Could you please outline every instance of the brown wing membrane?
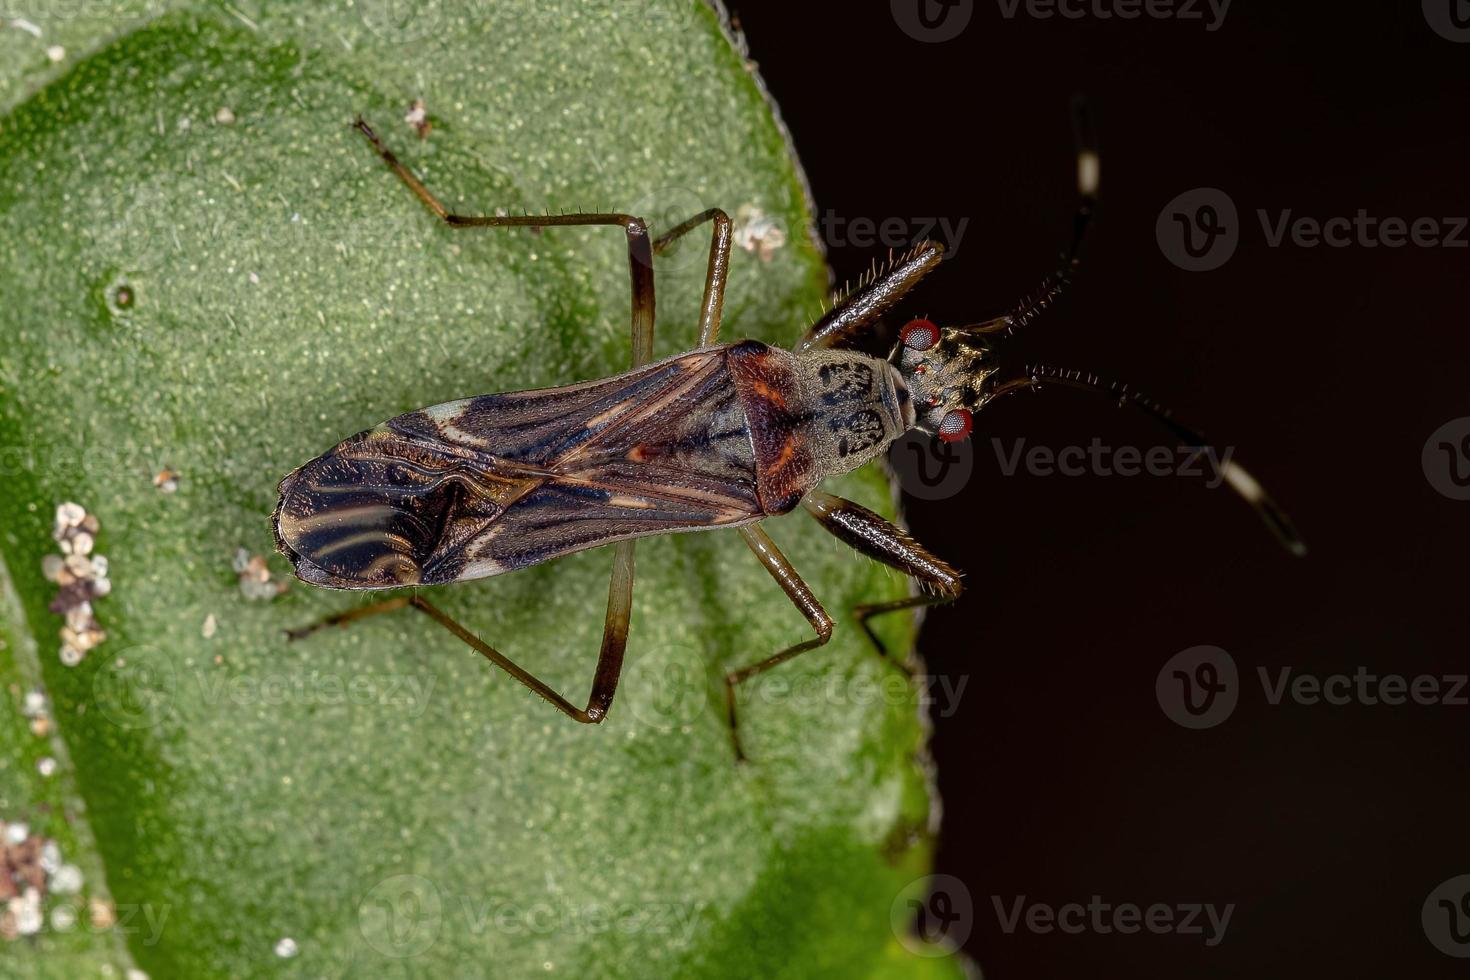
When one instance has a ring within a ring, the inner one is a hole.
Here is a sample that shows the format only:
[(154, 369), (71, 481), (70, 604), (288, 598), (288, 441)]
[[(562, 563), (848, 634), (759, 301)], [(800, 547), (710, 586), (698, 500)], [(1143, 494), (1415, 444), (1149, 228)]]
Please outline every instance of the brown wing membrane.
[(476, 397), (406, 414), (349, 439), (284, 478), (274, 519), (278, 546), (306, 582), (343, 589), (372, 589), (480, 578), (626, 538), (743, 523), (761, 517), (748, 423), (728, 370), (725, 347), (676, 356), (614, 378), (558, 388)]

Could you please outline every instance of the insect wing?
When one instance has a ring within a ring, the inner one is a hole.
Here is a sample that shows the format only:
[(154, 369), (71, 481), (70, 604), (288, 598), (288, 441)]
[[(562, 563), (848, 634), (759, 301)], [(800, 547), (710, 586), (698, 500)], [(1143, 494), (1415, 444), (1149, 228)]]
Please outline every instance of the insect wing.
[(278, 546), (306, 582), (334, 588), (372, 589), (480, 578), (625, 538), (741, 523), (761, 517), (748, 427), (728, 371), (724, 348), (677, 356), (611, 379), (556, 388), (471, 398), (405, 414), (346, 441), (283, 479), (275, 519)]

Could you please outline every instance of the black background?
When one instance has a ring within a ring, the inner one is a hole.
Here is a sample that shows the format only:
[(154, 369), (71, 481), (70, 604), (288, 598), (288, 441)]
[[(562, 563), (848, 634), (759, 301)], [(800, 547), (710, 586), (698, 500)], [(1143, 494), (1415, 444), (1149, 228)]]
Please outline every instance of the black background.
[[(1256, 672), (1464, 674), (1465, 590), (1461, 558), (1470, 506), (1435, 492), (1420, 457), (1431, 432), (1467, 410), (1466, 248), (1269, 247), (1256, 215), (1442, 217), (1470, 215), (1470, 48), (1434, 34), (1417, 2), (1312, 6), (1237, 0), (1216, 32), (1197, 21), (1004, 18), (997, 0), (977, 0), (969, 27), (954, 41), (920, 44), (898, 27), (886, 1), (833, 5), (745, 1), (732, 8), (805, 163), (819, 210), (844, 218), (970, 218), (956, 254), (897, 311), (955, 325), (1002, 312), (1049, 269), (1069, 227), (1074, 169), (1069, 97), (1085, 92), (1095, 109), (1102, 151), (1102, 199), (1074, 291), (1018, 342), (1017, 355), (1133, 382), (1238, 454), (1295, 518), (1312, 551), (1300, 561), (1284, 553), (1239, 499), (1182, 477), (1004, 476), (992, 445), (1167, 445), (1145, 419), (1062, 389), (999, 401), (977, 417), (975, 474), (962, 492), (938, 503), (905, 502), (915, 535), (967, 572), (968, 594), (930, 616), (920, 642), (931, 672), (969, 679), (956, 714), (935, 721), (943, 822), (937, 868), (967, 884), (975, 918), (966, 948), (991, 980), (1027, 977), (1465, 976), (1470, 963), (1437, 952), (1420, 927), (1421, 906), (1435, 885), (1470, 870), (1470, 771), (1465, 706), (1269, 704)], [(1202, 936), (1003, 931), (992, 901), (1236, 904), (1224, 942), (1207, 949)], [(1168, 720), (1155, 698), (1155, 677), (1172, 654), (1202, 643), (1226, 648), (1240, 668), (1240, 705), (1220, 727), (1191, 732)], [(1161, 253), (1154, 222), (1172, 197), (1197, 186), (1222, 188), (1240, 209), (1240, 248), (1218, 271), (1185, 273)], [(855, 276), (886, 249), (828, 245), (838, 281)]]

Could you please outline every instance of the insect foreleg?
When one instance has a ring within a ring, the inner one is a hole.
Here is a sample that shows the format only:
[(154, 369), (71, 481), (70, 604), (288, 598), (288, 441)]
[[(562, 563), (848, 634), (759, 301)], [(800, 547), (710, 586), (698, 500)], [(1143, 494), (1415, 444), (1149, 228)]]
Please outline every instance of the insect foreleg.
[(839, 348), (852, 346), (878, 319), (942, 261), (944, 250), (943, 244), (930, 241), (921, 243), (868, 283), (850, 293), (808, 330), (798, 347), (799, 351), (830, 347)]
[(834, 623), (810, 589), (768, 535), (756, 525), (748, 525), (738, 529), (747, 544), (811, 625), (816, 634), (814, 638), (788, 647), (761, 661), (725, 675), (726, 699), (732, 740), (737, 758), (743, 761), (745, 757), (739, 736), (736, 706), (735, 685), (782, 663), (799, 654), (823, 645), (830, 639)]
[(926, 591), (908, 598), (854, 607), (853, 613), (865, 634), (879, 652), (888, 658), (888, 652), (867, 621), (872, 617), (905, 609), (951, 601), (959, 596), (963, 588), (958, 571), (933, 555), (905, 531), (868, 509), (851, 501), (815, 490), (803, 499), (803, 506), (831, 533), (861, 553), (915, 578)]
[(727, 214), (719, 208), (711, 208), (686, 220), (658, 237), (653, 244), (654, 254), (661, 254), (676, 240), (706, 221), (713, 222), (710, 251), (703, 299), (701, 305), (699, 347), (716, 344), (720, 327), (724, 294), (728, 275), (732, 233), (731, 221)]

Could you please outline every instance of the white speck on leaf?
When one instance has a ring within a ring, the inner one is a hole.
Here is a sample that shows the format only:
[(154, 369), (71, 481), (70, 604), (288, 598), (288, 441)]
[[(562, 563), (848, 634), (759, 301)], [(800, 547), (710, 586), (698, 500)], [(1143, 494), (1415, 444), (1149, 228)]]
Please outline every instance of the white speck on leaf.
[(745, 204), (738, 209), (735, 217), (733, 234), (736, 242), (743, 250), (757, 254), (762, 262), (770, 262), (775, 251), (785, 245), (787, 234), (762, 209), (752, 204)]

